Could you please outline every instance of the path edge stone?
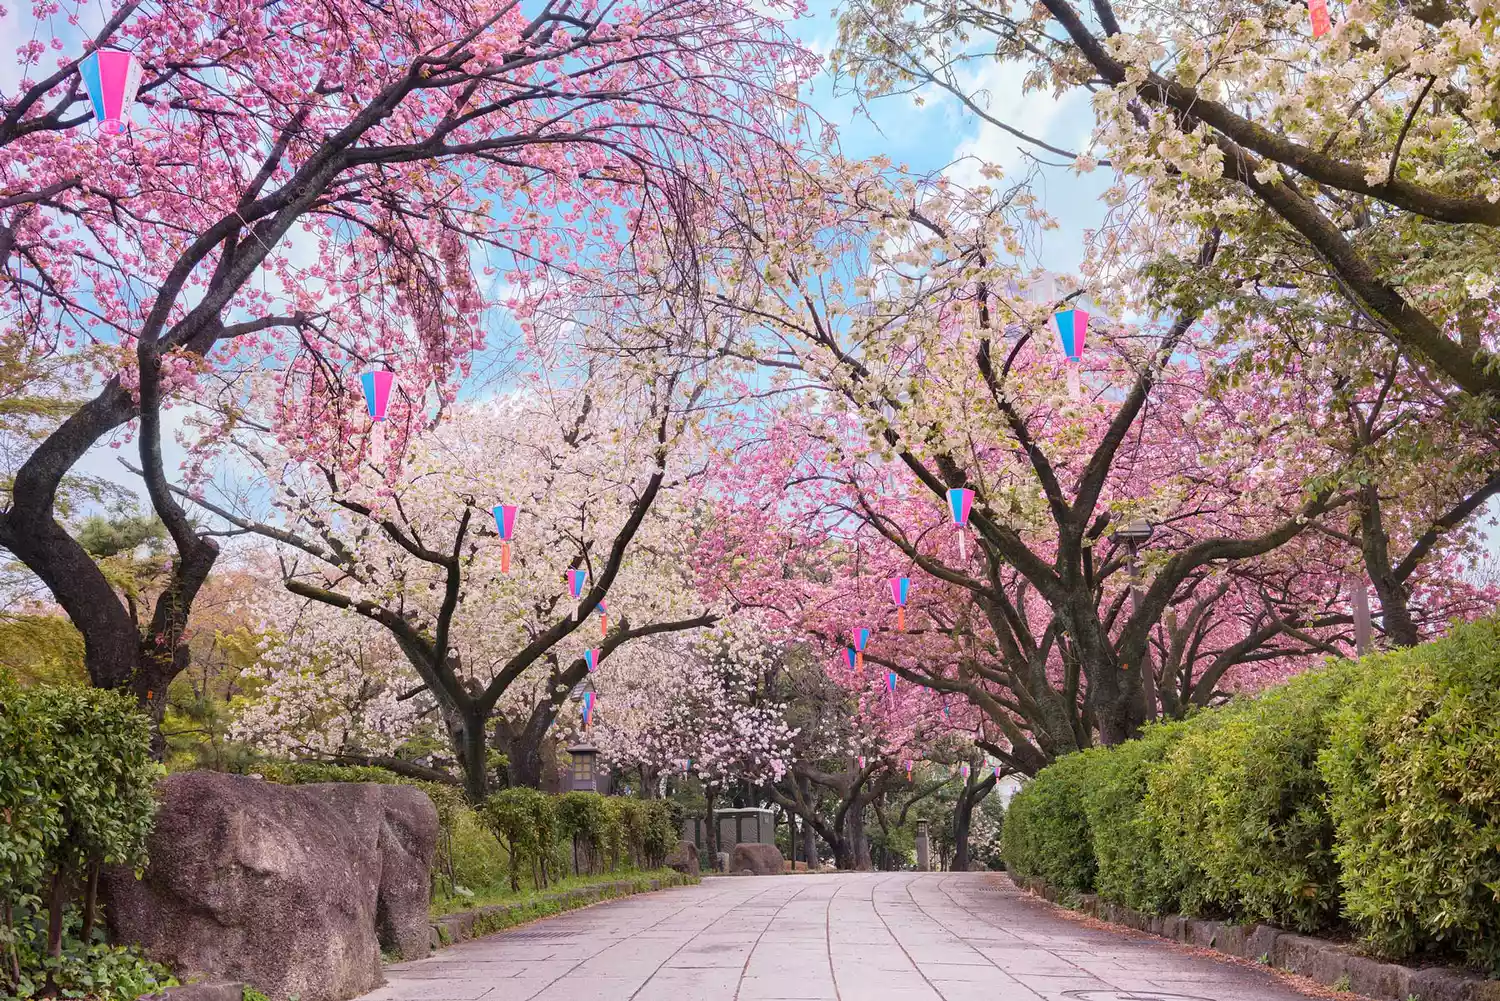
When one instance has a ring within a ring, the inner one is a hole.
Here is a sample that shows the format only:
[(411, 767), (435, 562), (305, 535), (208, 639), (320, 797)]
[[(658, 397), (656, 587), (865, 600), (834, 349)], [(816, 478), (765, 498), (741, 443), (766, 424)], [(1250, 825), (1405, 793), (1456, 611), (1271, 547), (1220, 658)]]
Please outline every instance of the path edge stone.
[(1015, 885), (1033, 895), (1100, 920), (1189, 945), (1256, 962), (1303, 976), (1329, 987), (1339, 986), (1360, 995), (1385, 1001), (1500, 1001), (1500, 982), (1446, 967), (1415, 968), (1373, 959), (1337, 943), (1284, 931), (1265, 924), (1248, 925), (1190, 918), (1179, 915), (1150, 915), (1088, 894), (1065, 896), (1043, 879), (1008, 876)]
[(431, 950), (478, 938), (560, 913), (574, 910), (607, 900), (674, 887), (699, 884), (702, 878), (674, 872), (669, 876), (611, 881), (573, 888), (547, 900), (558, 905), (556, 910), (538, 914), (532, 913), (537, 902), (489, 905), (444, 916), (431, 922)]

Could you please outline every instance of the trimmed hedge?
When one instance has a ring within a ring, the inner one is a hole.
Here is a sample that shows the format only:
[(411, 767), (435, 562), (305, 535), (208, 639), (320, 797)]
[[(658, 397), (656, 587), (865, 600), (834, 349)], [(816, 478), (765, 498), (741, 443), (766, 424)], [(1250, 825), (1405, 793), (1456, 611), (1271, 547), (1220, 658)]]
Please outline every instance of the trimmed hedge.
[(1500, 622), (1486, 621), (1456, 630), (1444, 641), (1370, 658), (1373, 669), (1352, 686), (1333, 720), (1331, 737), (1320, 762), (1328, 787), (1344, 912), (1379, 953), (1400, 957), (1431, 947), (1459, 952), (1475, 965), (1500, 971)]
[(1096, 892), (1104, 899), (1143, 911), (1266, 922), (1306, 932), (1348, 927), (1383, 957), (1458, 956), (1481, 969), (1500, 970), (1500, 622), (1489, 620), (1456, 628), (1448, 638), (1411, 649), (1338, 663), (1182, 722), (1148, 727), (1140, 740), (1070, 755), (1044, 770), (1014, 797), (1006, 818), (1002, 846), (1007, 867), (1018, 876), (1043, 878), (1063, 892)]

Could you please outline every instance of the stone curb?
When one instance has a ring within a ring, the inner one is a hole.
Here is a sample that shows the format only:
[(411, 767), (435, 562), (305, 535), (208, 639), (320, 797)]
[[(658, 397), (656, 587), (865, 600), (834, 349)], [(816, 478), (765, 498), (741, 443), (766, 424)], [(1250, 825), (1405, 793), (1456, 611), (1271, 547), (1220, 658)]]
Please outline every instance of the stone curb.
[[(524, 918), (520, 921), (509, 920), (512, 914), (529, 912), (536, 902), (491, 905), (444, 916), (431, 923), (431, 949), (435, 950), (512, 927), (532, 918)], [(574, 888), (546, 900), (558, 905), (557, 913), (573, 910), (606, 900), (678, 886), (696, 884), (699, 879), (682, 874), (665, 877), (653, 877), (649, 881), (621, 880)], [(201, 999), (201, 1001), (218, 1001), (218, 999)]]
[(1107, 922), (1122, 925), (1160, 937), (1262, 963), (1311, 979), (1327, 986), (1346, 986), (1349, 991), (1382, 1001), (1500, 1001), (1500, 982), (1443, 967), (1414, 968), (1372, 959), (1342, 945), (1260, 924), (1250, 926), (1226, 922), (1193, 919), (1177, 915), (1162, 916), (1147, 914), (1085, 894), (1060, 900), (1057, 890), (1042, 880), (1012, 876), (1013, 882), (1034, 895)]
[(155, 993), (143, 996), (136, 1001), (242, 1001), (246, 984), (238, 982), (220, 981), (205, 981), (169, 987)]

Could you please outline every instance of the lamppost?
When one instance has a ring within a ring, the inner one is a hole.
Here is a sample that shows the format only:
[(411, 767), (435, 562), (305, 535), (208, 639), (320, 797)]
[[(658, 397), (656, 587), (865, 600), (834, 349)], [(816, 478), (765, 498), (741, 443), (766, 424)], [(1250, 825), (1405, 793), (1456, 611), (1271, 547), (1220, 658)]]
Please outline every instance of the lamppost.
[[(1126, 545), (1132, 617), (1139, 611), (1140, 599), (1138, 553), (1141, 547), (1145, 545), (1154, 534), (1154, 525), (1144, 518), (1134, 518), (1114, 532), (1112, 538), (1118, 543)], [(1156, 713), (1156, 696), (1153, 673), (1146, 662), (1147, 656), (1143, 650), (1141, 665), (1142, 690), (1148, 719), (1154, 718)], [(1122, 669), (1128, 669), (1129, 664), (1121, 664)]]
[[(573, 791), (598, 792), (598, 781), (596, 764), (598, 751), (588, 740), (586, 731), (581, 742), (568, 748), (570, 759), (568, 790)], [(572, 689), (569, 696), (575, 701), (580, 700), (593, 691), (592, 680), (586, 678)]]

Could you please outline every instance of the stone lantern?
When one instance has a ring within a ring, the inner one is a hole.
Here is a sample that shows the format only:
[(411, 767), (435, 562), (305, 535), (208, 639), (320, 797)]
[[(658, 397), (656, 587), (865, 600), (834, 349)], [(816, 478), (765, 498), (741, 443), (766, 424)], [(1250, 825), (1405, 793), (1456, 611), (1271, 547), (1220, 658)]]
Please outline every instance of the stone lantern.
[(596, 765), (598, 751), (596, 747), (586, 743), (568, 747), (570, 758), (570, 767), (568, 788), (573, 791), (598, 792), (598, 778)]
[(924, 819), (917, 820), (915, 842), (918, 871), (930, 871), (930, 849), (929, 822)]

